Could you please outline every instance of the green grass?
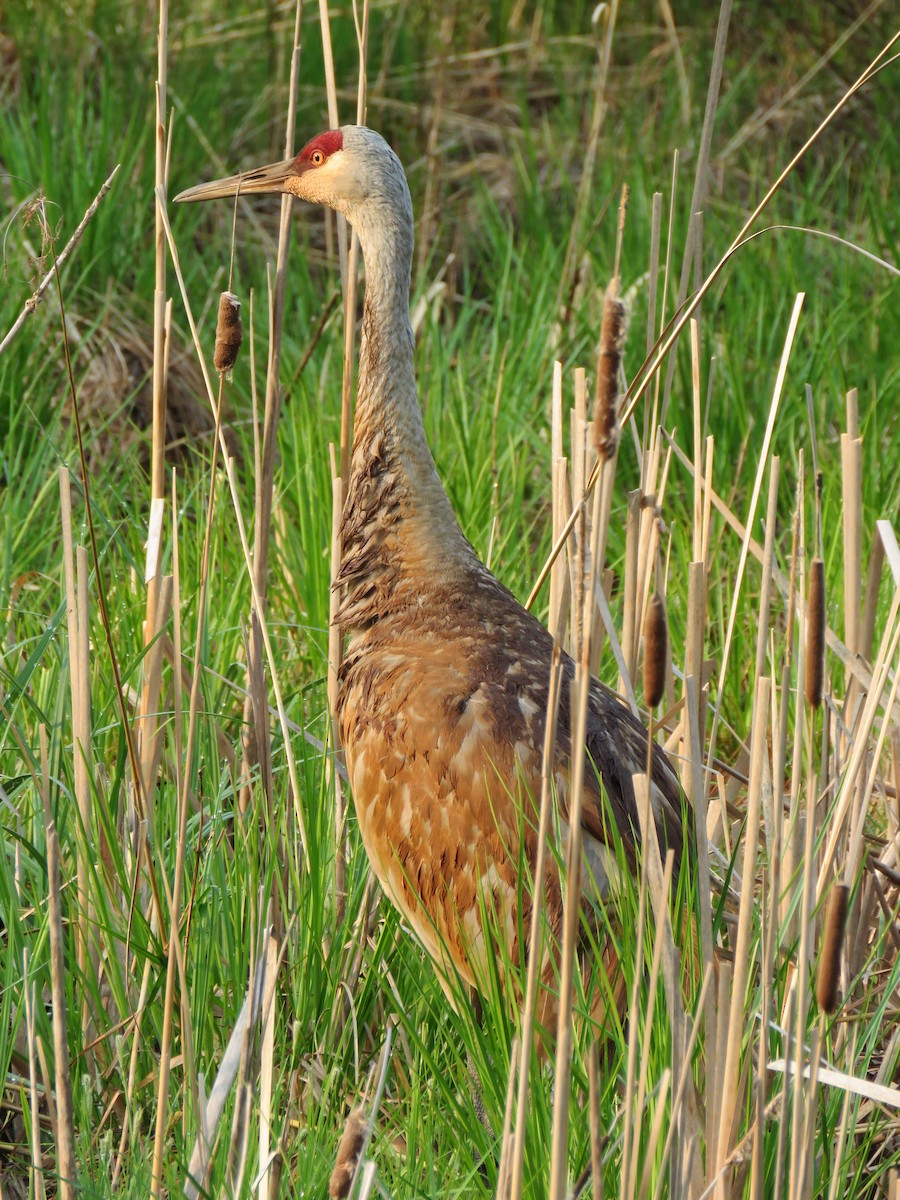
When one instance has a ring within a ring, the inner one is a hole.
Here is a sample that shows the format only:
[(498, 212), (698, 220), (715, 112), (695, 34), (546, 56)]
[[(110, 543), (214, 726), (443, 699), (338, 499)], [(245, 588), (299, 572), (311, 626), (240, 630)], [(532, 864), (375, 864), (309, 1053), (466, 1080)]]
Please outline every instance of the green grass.
[[(465, 533), (502, 580), (524, 599), (550, 547), (550, 397), (553, 359), (563, 360), (566, 409), (575, 365), (593, 374), (603, 288), (612, 275), (619, 190), (631, 187), (622, 254), (623, 288), (633, 290), (625, 376), (632, 379), (644, 356), (652, 193), (662, 191), (664, 253), (674, 149), (681, 150), (672, 235), (674, 280), (680, 269), (715, 23), (713, 4), (677, 28), (690, 86), (690, 122), (682, 121), (677, 68), (655, 5), (622, 14), (614, 43), (610, 101), (575, 258), (580, 278), (562, 279), (582, 169), (596, 50), (589, 6), (547, 3), (527, 7), (455, 3), (436, 169), (425, 156), (443, 9), (381, 6), (371, 14), (369, 121), (394, 141), (407, 164), (418, 217), (430, 169), (437, 206), (432, 241), (412, 290), (414, 307), (446, 264), (447, 289), (430, 303), (417, 337), (419, 380), (428, 438)], [(0, 1186), (27, 1195), (30, 1127), (25, 991), (52, 1074), (47, 846), (42, 787), (61, 838), (78, 1195), (108, 1196), (128, 1096), (128, 1139), (119, 1194), (148, 1195), (167, 964), (144, 873), (135, 890), (135, 830), (126, 745), (96, 598), (103, 587), (125, 693), (140, 693), (146, 589), (142, 582), (149, 495), (144, 441), (126, 436), (131, 394), (86, 429), (102, 579), (89, 567), (93, 827), (78, 819), (57, 468), (73, 472), (74, 541), (88, 544), (77, 451), (69, 421), (59, 309), (53, 288), (0, 360), (0, 926), (3, 942), (0, 1012)], [(513, 1031), (508, 1000), (489, 992), (481, 1025), (448, 1005), (428, 961), (385, 901), (357, 928), (368, 869), (351, 815), (346, 918), (335, 925), (333, 799), (323, 753), (294, 735), (311, 870), (305, 871), (278, 723), (273, 720), (274, 798), (270, 807), (257, 780), (244, 819), (234, 817), (241, 730), (250, 590), (224, 477), (219, 467), (202, 663), (200, 715), (185, 846), (186, 993), (177, 989), (174, 1053), (184, 1055), (186, 1029), (208, 1093), (239, 1011), (272, 905), (287, 931), (275, 996), (274, 1143), (281, 1147), (281, 1195), (323, 1196), (348, 1108), (361, 1097), (393, 1013), (401, 1020), (371, 1150), (381, 1185), (394, 1197), (494, 1195)], [(739, 250), (701, 306), (702, 389), (716, 360), (709, 415), (717, 490), (744, 521), (794, 293), (807, 292), (772, 448), (783, 463), (774, 556), (788, 573), (800, 450), (806, 457), (806, 544), (812, 546), (811, 440), (804, 388), (812, 386), (830, 628), (844, 631), (841, 446), (847, 389), (860, 389), (864, 572), (877, 518), (894, 519), (900, 505), (900, 456), (895, 431), (900, 323), (896, 277), (844, 246), (799, 232), (771, 231)], [(122, 169), (62, 277), (78, 385), (89, 355), (76, 344), (94, 329), (93, 347), (122, 348), (126, 319), (151, 346), (154, 24), (145, 7), (105, 0), (74, 19), (65, 5), (16, 5), (7, 20), (17, 66), (0, 85), (0, 192), (6, 275), (0, 294), (0, 336), (13, 322), (39, 276), (40, 230), (15, 212), (43, 191), (60, 248), (116, 162)], [(327, 445), (340, 437), (341, 317), (330, 319), (302, 374), (295, 372), (340, 276), (326, 256), (322, 214), (306, 209), (294, 219), (281, 374), (289, 388), (280, 430), (268, 620), (290, 720), (325, 741), (331, 490)], [(737, 5), (715, 128), (709, 196), (704, 205), (704, 268), (709, 270), (781, 167), (893, 31), (883, 9), (761, 130), (721, 156), (758, 106), (767, 108), (833, 44), (845, 26), (835, 6), (798, 15)], [(176, 107), (170, 191), (280, 155), (290, 18), (200, 7), (171, 16), (169, 86)], [(827, 230), (892, 261), (898, 244), (894, 65), (878, 76), (827, 131), (778, 194), (762, 222)], [(872, 899), (864, 940), (849, 949), (847, 1002), (823, 1027), (825, 1057), (842, 1069), (888, 1083), (897, 1075), (895, 926)], [(842, 1091), (820, 1088), (810, 1160), (812, 1196), (883, 1196), (898, 1161), (891, 1114), (852, 1096), (841, 1145)], [(651, 1021), (632, 1028), (646, 1065), (650, 1114), (622, 1114), (629, 1031), (612, 1034), (598, 1105), (608, 1195), (618, 1195), (622, 1137), (641, 1121), (640, 1163), (648, 1152), (654, 1088), (672, 1059), (669, 1013), (661, 986)], [(216, 299), (228, 271), (231, 209), (226, 203), (170, 212), (188, 287), (209, 355)], [(760, 572), (748, 565), (723, 693), (718, 755), (744, 772), (751, 725)], [(209, 468), (209, 439), (178, 469), (180, 614), (184, 654), (193, 656)], [(673, 461), (663, 511), (673, 658), (683, 664), (693, 493), (687, 473)], [(278, 228), (274, 201), (239, 219), (235, 275), (246, 324), (253, 290), (259, 390), (264, 389), (266, 264)], [(163, 670), (163, 755), (147, 831), (156, 872), (175, 878), (178, 769), (171, 667)], [(169, 1088), (163, 1181), (172, 1196), (183, 1186), (199, 1118), (190, 1073), (179, 1059)], [(713, 514), (704, 655), (721, 661), (740, 543)], [(774, 957), (771, 999), (751, 972), (741, 1035), (747, 1062), (758, 1052), (760, 1014), (780, 1014), (800, 953), (797, 930), (784, 925)], [(534, 1071), (525, 1160), (525, 1195), (547, 1194), (553, 1074)], [(327, 124), (318, 18), (305, 6), (297, 143)], [(247, 342), (226, 392), (227, 417), (244, 452), (239, 482), (245, 520), (252, 520), (250, 370)], [(615, 897), (625, 979), (646, 1015), (655, 923), (648, 918), (644, 962), (636, 962), (637, 893)], [(587, 1033), (577, 1032), (569, 1158), (573, 1176), (588, 1159)], [(607, 560), (624, 573), (626, 494), (640, 479), (630, 432), (624, 431)], [(680, 339), (666, 425), (693, 456), (689, 341)], [(75, 966), (76, 861), (87, 861), (95, 962)], [(338, 82), (355, 93), (356, 49), (349, 10), (332, 14)], [(233, 1094), (227, 1105), (208, 1193), (228, 1193)], [(762, 1194), (775, 1195), (781, 1160), (777, 1114), (764, 1129)], [(759, 962), (772, 846), (765, 842), (749, 953)], [(777, 599), (767, 667), (780, 683), (787, 609)], [(241, 1195), (256, 1176), (259, 1113), (252, 1069), (250, 1150)], [(897, 834), (884, 795), (869, 814), (873, 840)], [(132, 1024), (145, 969), (147, 993), (131, 1086)], [(175, 346), (188, 345), (187, 322), (170, 272)], [(702, 1043), (694, 1067), (702, 1104), (715, 1051)], [(50, 1195), (56, 1160), (44, 1102), (39, 1108)], [(490, 1128), (477, 1120), (466, 1059), (476, 1066)], [(745, 1090), (740, 1092), (737, 1142), (754, 1122)], [(888, 620), (890, 584), (880, 590), (875, 646)], [(806, 747), (798, 764), (804, 801), (814, 752)], [(162, 570), (172, 571), (174, 540), (167, 517)], [(720, 911), (715, 934), (726, 951), (735, 937)], [(831, 684), (841, 705), (844, 670), (832, 659)], [(781, 1032), (769, 1029), (768, 1057), (784, 1055)], [(884, 880), (885, 906), (896, 915), (897, 887)], [(614, 685), (616, 667), (607, 651), (600, 675)], [(784, 1090), (787, 1121), (801, 1090)], [(222, 160), (211, 163), (193, 121)], [(781, 1094), (781, 1078), (769, 1077), (767, 1099)], [(765, 493), (752, 531), (761, 541)], [(739, 1169), (732, 1195), (750, 1187)], [(485, 60), (462, 56), (504, 46)], [(874, 893), (869, 870), (855, 884)], [(697, 979), (684, 1002), (695, 1011)], [(621, 590), (611, 601), (620, 628)]]

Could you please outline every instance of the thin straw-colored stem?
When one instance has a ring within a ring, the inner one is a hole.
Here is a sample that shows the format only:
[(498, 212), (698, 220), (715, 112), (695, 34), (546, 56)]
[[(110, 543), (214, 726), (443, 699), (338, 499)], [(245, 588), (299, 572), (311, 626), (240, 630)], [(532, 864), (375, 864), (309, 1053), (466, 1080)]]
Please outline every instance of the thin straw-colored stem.
[(753, 527), (765, 469), (784, 386), (788, 364), (805, 297), (805, 293), (797, 293), (780, 361), (750, 501), (745, 526), (747, 533), (742, 542), (738, 566), (732, 586), (732, 597), (719, 675), (716, 700), (707, 753), (707, 774), (712, 768), (724, 689), (724, 683), (736, 621), (744, 573), (749, 553), (749, 532)]
[(56, 1149), (59, 1195), (62, 1200), (76, 1200), (76, 1164), (71, 1079), (69, 1065), (63, 922), (62, 917), (59, 843), (55, 823), (51, 822), (46, 833), (46, 847), (48, 870), (50, 968), (53, 1009), (52, 1014), (55, 1069), (55, 1088), (57, 1123), (57, 1142)]
[(94, 216), (101, 202), (110, 189), (121, 164), (117, 164), (87, 209), (65, 246), (55, 258), (51, 267), (44, 276), (38, 286), (26, 302), (21, 312), (0, 343), (0, 355), (8, 347), (27, 319), (37, 308), (45, 292), (55, 280), (58, 273), (74, 250), (87, 225)]
[[(282, 391), (279, 381), (287, 271), (293, 203), (293, 196), (285, 192), (281, 199), (279, 233), (272, 301), (269, 346), (267, 365), (261, 461), (261, 473), (257, 475), (254, 511), (254, 550), (252, 563), (255, 621), (251, 622), (248, 657), (248, 688), (253, 692), (250, 680), (254, 673), (259, 676), (262, 656), (257, 625), (263, 622), (267, 601), (269, 556), (278, 428), (282, 404)], [(292, 158), (294, 148), (299, 73), (302, 0), (296, 0), (288, 101), (285, 129), (284, 159)], [(252, 719), (248, 701), (245, 711), (245, 722)], [(257, 765), (248, 761), (248, 767)]]
[[(730, 1152), (729, 1139), (738, 1097), (738, 1085), (747, 984), (751, 971), (750, 953), (751, 923), (756, 904), (755, 881), (757, 851), (763, 786), (768, 774), (766, 763), (770, 681), (764, 677), (758, 679), (754, 698), (749, 790), (742, 875), (741, 899), (734, 955), (734, 971), (728, 1025), (723, 1094), (720, 1099), (717, 1145), (718, 1166), (722, 1165)], [(721, 1197), (727, 1194), (723, 1175), (718, 1193)]]
[(510, 1168), (510, 1200), (522, 1200), (524, 1149), (528, 1108), (527, 1103), (537, 995), (540, 979), (543, 950), (542, 913), (548, 835), (553, 787), (553, 766), (562, 674), (561, 669), (562, 658), (558, 630), (553, 646), (543, 749), (539, 822), (533, 882), (533, 899), (529, 935), (528, 966), (521, 1038), (521, 1062), (519, 1071), (513, 1156)]

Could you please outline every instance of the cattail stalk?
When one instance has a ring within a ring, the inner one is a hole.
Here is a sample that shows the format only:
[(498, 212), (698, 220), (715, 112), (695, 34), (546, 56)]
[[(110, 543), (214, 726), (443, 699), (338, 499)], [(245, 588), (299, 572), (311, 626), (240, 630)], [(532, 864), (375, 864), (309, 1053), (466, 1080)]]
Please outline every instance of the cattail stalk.
[(817, 708), (822, 704), (824, 675), (825, 631), (825, 595), (824, 564), (821, 558), (815, 557), (810, 564), (807, 612), (805, 682), (805, 694), (808, 705), (812, 708)]
[(594, 442), (598, 457), (602, 460), (612, 459), (617, 447), (620, 433), (618, 416), (619, 400), (619, 387), (622, 353), (626, 328), (626, 308), (619, 294), (619, 279), (615, 276), (608, 286), (604, 302), (597, 367), (594, 415)]
[(220, 296), (216, 333), (214, 356), (214, 366), (221, 375), (231, 371), (237, 359), (243, 336), (240, 308), (240, 302), (235, 294), (229, 291), (223, 291)]
[(365, 1144), (368, 1130), (368, 1125), (363, 1107), (356, 1107), (348, 1115), (338, 1149), (335, 1164), (329, 1181), (329, 1196), (334, 1200), (345, 1200), (349, 1195), (361, 1153)]
[(648, 710), (656, 709), (664, 696), (668, 650), (668, 640), (667, 617), (664, 601), (660, 593), (656, 593), (651, 597), (648, 607), (644, 631), (644, 654), (643, 677), (644, 700)]
[(820, 1009), (827, 1014), (833, 1014), (838, 1003), (841, 957), (848, 908), (849, 888), (846, 884), (839, 884), (834, 887), (830, 898), (825, 925), (821, 955), (817, 973), (816, 996)]

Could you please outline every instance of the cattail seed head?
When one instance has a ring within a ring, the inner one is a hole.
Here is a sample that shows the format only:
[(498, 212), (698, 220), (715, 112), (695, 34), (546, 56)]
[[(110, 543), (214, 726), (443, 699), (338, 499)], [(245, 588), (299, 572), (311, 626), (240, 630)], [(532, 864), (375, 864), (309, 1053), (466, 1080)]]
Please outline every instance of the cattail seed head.
[(235, 294), (226, 291), (221, 293), (220, 298), (215, 340), (214, 363), (216, 370), (221, 374), (230, 371), (235, 364), (242, 341), (242, 326), (240, 314), (240, 302)]
[(842, 947), (848, 907), (849, 889), (846, 885), (840, 884), (834, 887), (830, 898), (825, 925), (822, 948), (817, 972), (816, 997), (820, 1008), (827, 1014), (832, 1014), (837, 1008)]
[(344, 1200), (349, 1194), (361, 1151), (365, 1142), (368, 1125), (363, 1108), (357, 1107), (349, 1113), (339, 1145), (334, 1167), (329, 1181), (329, 1194), (332, 1200)]
[(668, 644), (667, 617), (664, 600), (658, 592), (650, 598), (644, 630), (644, 652), (643, 679), (644, 699), (648, 709), (655, 709), (663, 697), (665, 686)]
[(805, 690), (807, 703), (814, 708), (821, 705), (823, 694), (825, 638), (825, 594), (824, 565), (822, 559), (817, 557), (810, 564), (806, 638)]
[(615, 276), (607, 288), (602, 315), (597, 370), (594, 415), (594, 435), (595, 447), (600, 458), (606, 460), (612, 458), (618, 443), (620, 430), (618, 417), (619, 381), (622, 352), (626, 328), (626, 311), (624, 303), (619, 295), (619, 281)]

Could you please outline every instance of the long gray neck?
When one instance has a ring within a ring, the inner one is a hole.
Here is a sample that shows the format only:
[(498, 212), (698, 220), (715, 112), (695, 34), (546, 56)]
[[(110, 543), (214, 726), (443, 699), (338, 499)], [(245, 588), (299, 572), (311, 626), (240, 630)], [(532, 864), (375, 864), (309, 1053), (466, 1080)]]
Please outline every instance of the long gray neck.
[[(425, 434), (414, 377), (414, 345), (409, 313), (409, 292), (413, 244), (411, 211), (379, 204), (353, 215), (367, 270), (351, 467), (342, 519), (342, 578), (350, 590), (344, 608), (358, 610), (365, 596), (377, 607), (375, 591), (383, 601), (394, 585), (414, 577), (417, 571), (446, 576), (461, 558), (468, 564), (474, 556), (461, 531), (439, 478)], [(360, 622), (370, 618), (359, 610), (355, 616)]]

